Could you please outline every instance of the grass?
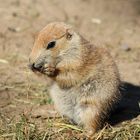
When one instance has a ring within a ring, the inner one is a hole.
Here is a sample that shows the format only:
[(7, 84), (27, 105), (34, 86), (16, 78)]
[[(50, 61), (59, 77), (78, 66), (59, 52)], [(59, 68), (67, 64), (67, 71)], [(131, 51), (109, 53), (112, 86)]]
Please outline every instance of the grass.
[[(5, 106), (1, 108), (0, 113), (0, 140), (88, 140), (88, 139), (84, 134), (84, 133), (83, 129), (71, 124), (66, 120), (63, 118), (45, 118), (47, 119), (39, 118), (32, 118), (29, 107), (35, 106), (36, 105), (41, 106), (47, 104), (52, 104), (52, 101), (46, 92), (47, 92), (45, 86), (41, 85), (38, 83), (33, 82), (29, 80), (29, 82), (21, 82), (17, 83), (16, 81), (11, 81), (6, 83), (2, 83), (0, 87), (0, 91), (5, 93), (8, 92), (13, 95), (12, 101)], [(140, 140), (140, 117), (137, 117), (139, 118), (133, 120), (124, 122), (120, 124), (117, 126), (111, 126), (108, 124), (101, 130), (93, 136), (92, 140)], [(13, 114), (14, 111), (18, 111), (14, 113)]]
[[(83, 131), (82, 129), (72, 125), (65, 122), (65, 120), (59, 119), (44, 120), (44, 122), (46, 126), (45, 127), (40, 129), (40, 125), (38, 124), (34, 121), (29, 120), (26, 115), (22, 114), (20, 117), (19, 121), (15, 122), (16, 121), (9, 120), (9, 122), (4, 120), (1, 122), (0, 135), (0, 139), (19, 140), (43, 140), (62, 139), (69, 140), (88, 139), (83, 135)], [(139, 140), (140, 138), (140, 121), (138, 120), (132, 120), (134, 121), (124, 123), (119, 126), (115, 127), (109, 126), (111, 125), (106, 125), (104, 128), (94, 135), (93, 140)], [(2, 117), (1, 115), (1, 119), (2, 121)]]

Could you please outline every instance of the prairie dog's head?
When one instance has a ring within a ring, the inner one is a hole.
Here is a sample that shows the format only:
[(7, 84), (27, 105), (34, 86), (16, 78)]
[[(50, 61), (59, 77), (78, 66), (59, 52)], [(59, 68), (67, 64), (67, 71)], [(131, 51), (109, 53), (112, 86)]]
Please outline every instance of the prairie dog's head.
[(74, 31), (71, 26), (65, 24), (60, 22), (55, 22), (49, 24), (39, 32), (38, 36), (36, 37), (34, 45), (31, 53), (29, 59), (29, 65), (31, 69), (35, 72), (40, 72), (49, 76), (57, 76), (60, 72), (73, 70), (74, 69), (80, 64), (81, 51), (80, 50), (80, 36), (75, 32)]

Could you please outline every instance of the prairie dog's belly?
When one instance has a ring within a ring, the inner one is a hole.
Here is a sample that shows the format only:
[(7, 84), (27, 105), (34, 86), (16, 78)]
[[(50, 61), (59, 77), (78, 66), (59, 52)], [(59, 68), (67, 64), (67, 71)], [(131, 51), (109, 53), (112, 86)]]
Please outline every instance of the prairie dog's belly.
[(81, 109), (78, 103), (79, 98), (78, 93), (76, 95), (75, 90), (71, 89), (70, 90), (66, 89), (68, 90), (60, 89), (59, 86), (56, 84), (55, 84), (51, 87), (50, 92), (50, 94), (52, 98), (52, 99), (54, 102), (56, 108), (61, 114), (62, 115), (66, 116), (73, 120), (75, 122), (79, 124), (80, 122), (79, 114), (80, 114)]

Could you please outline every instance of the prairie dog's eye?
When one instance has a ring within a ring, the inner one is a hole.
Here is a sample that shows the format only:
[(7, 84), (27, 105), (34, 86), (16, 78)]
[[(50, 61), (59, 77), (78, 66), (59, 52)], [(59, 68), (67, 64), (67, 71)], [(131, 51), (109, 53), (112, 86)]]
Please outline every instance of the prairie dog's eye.
[(48, 43), (47, 48), (48, 49), (55, 47), (56, 41), (52, 41)]

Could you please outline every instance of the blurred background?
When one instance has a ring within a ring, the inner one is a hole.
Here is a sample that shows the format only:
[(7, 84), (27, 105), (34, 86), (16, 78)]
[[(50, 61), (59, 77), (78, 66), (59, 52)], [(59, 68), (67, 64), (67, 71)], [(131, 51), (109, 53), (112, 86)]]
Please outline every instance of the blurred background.
[[(54, 129), (48, 125), (48, 120), (36, 119), (38, 112), (34, 112), (35, 117), (33, 119), (30, 114), (32, 110), (39, 108), (39, 114), (44, 115), (44, 109), (49, 103), (49, 108), (53, 109), (51, 105), (52, 102), (47, 93), (46, 95), (47, 90), (45, 85), (46, 81), (39, 78), (29, 71), (27, 67), (29, 54), (33, 45), (35, 34), (43, 28), (47, 24), (53, 21), (62, 21), (70, 24), (86, 38), (96, 45), (101, 45), (107, 47), (110, 51), (116, 62), (120, 71), (121, 79), (131, 85), (131, 93), (134, 97), (135, 103), (131, 101), (128, 101), (129, 104), (136, 104), (137, 108), (137, 113), (130, 118), (136, 118), (139, 113), (140, 87), (140, 14), (140, 0), (68, 0), (17, 0), (0, 0), (0, 131), (1, 139), (10, 139), (14, 138), (25, 139), (39, 139), (48, 138), (48, 134), (54, 133)], [(68, 129), (65, 133), (59, 134), (70, 138), (68, 134), (70, 133), (72, 137), (77, 137), (81, 131), (73, 131)], [(32, 128), (28, 122), (29, 118), (31, 123), (34, 127)], [(39, 135), (35, 137), (35, 132)], [(54, 140), (56, 135), (52, 135)], [(36, 125), (39, 130), (35, 129)], [(130, 100), (131, 96), (127, 99)], [(49, 133), (43, 133), (44, 131)], [(140, 126), (136, 123), (139, 128)]]

